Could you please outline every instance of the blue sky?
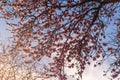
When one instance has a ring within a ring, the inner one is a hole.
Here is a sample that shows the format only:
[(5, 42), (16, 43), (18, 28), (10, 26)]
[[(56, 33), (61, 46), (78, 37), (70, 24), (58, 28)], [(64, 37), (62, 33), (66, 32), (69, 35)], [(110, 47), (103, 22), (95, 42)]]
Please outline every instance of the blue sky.
[(8, 37), (12, 36), (11, 35), (11, 33), (6, 29), (10, 28), (5, 24), (5, 20), (1, 19), (0, 20), (0, 39), (3, 43), (7, 44), (5, 43), (8, 42)]

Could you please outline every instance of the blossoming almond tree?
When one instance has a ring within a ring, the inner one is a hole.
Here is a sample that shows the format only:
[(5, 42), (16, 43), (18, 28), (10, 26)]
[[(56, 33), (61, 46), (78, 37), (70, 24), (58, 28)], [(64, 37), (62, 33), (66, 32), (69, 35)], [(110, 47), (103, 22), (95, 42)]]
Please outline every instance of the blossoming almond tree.
[[(84, 72), (85, 66), (90, 64), (92, 60), (97, 62), (94, 66), (100, 65), (110, 56), (115, 57), (115, 61), (114, 59), (110, 64), (110, 69), (113, 74), (112, 73), (112, 78), (117, 78), (119, 74), (120, 64), (120, 54), (119, 50), (120, 42), (120, 35), (119, 28), (120, 30), (119, 17), (119, 11), (120, 1), (118, 0), (0, 0), (0, 4), (1, 8), (0, 7), (1, 18), (6, 19), (6, 21), (7, 25), (11, 26), (11, 33), (13, 33), (13, 44), (11, 47), (11, 51), (14, 53), (19, 53), (23, 52), (26, 53), (28, 59), (29, 56), (32, 60), (24, 63), (30, 63), (35, 61), (39, 61), (43, 58), (42, 57), (46, 56), (53, 59), (54, 61), (50, 64), (50, 68), (47, 69), (49, 72), (45, 75), (50, 76), (54, 76), (59, 78), (59, 80), (66, 80), (65, 67), (71, 68), (76, 67), (78, 70), (76, 74), (78, 74), (82, 79), (82, 73)], [(109, 27), (108, 23), (112, 23), (114, 24), (114, 28), (117, 29), (115, 34), (114, 37), (115, 41), (114, 42), (112, 38), (110, 38), (114, 43), (116, 45), (112, 45), (107, 42), (108, 37), (107, 37), (106, 33), (106, 29), (112, 28), (110, 27)], [(75, 62), (72, 61), (75, 60)], [(80, 79), (79, 77), (78, 80)]]

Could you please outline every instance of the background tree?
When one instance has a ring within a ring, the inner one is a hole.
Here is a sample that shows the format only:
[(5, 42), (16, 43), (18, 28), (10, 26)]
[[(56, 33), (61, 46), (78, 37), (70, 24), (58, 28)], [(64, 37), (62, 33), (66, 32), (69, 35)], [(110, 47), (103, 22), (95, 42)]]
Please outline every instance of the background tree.
[[(119, 43), (120, 36), (119, 38), (120, 33), (117, 31), (115, 36), (117, 40), (118, 39), (115, 43), (118, 45), (116, 46), (110, 45), (106, 42), (103, 40), (107, 39), (106, 30), (108, 28), (112, 28), (107, 24), (111, 23), (115, 23), (115, 25), (116, 29), (120, 29), (119, 24), (119, 11), (120, 1), (118, 0), (1, 0), (0, 4), (1, 8), (0, 10), (1, 12), (1, 18), (7, 19), (7, 24), (12, 27), (11, 28), (11, 33), (13, 33), (13, 44), (11, 47), (11, 51), (15, 53), (19, 53), (24, 52), (27, 56), (31, 58), (32, 61), (39, 61), (45, 56), (46, 56), (53, 59), (54, 61), (50, 64), (50, 68), (46, 70), (50, 71), (48, 76), (51, 75), (58, 77), (59, 77), (60, 80), (64, 80), (66, 79), (66, 75), (63, 68), (67, 67), (71, 68), (76, 67), (78, 70), (77, 74), (82, 78), (82, 73), (84, 72), (85, 66), (85, 65), (90, 64), (92, 60), (97, 62), (95, 66), (102, 63), (109, 55), (115, 56), (115, 60), (110, 64), (113, 66), (112, 70), (113, 74), (113, 78), (117, 78), (119, 74), (120, 57), (119, 48), (120, 44)], [(116, 54), (116, 49), (118, 49), (118, 51)], [(77, 60), (74, 63), (73, 60)], [(101, 61), (99, 59), (102, 57)], [(80, 79), (79, 77), (78, 80)]]
[[(17, 56), (15, 53), (13, 54), (7, 52), (7, 51), (9, 47), (6, 47), (2, 45), (2, 49), (3, 48), (1, 51), (0, 56), (0, 80), (49, 80), (50, 78), (45, 75), (47, 71), (46, 71), (41, 67), (45, 67), (44, 65), (40, 63), (37, 63), (27, 64), (31, 61), (25, 60), (25, 61), (23, 60), (25, 56), (26, 55), (21, 54), (17, 54)], [(40, 64), (39, 65), (39, 66), (36, 65)], [(39, 67), (39, 71), (38, 69)]]

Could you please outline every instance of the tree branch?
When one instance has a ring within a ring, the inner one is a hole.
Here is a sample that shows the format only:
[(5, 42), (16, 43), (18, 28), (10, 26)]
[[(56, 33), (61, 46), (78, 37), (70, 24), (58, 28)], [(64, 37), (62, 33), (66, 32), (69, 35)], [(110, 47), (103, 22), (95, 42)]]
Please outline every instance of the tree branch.
[(120, 0), (106, 0), (102, 2), (104, 3), (102, 4), (105, 4), (116, 3), (120, 2)]

